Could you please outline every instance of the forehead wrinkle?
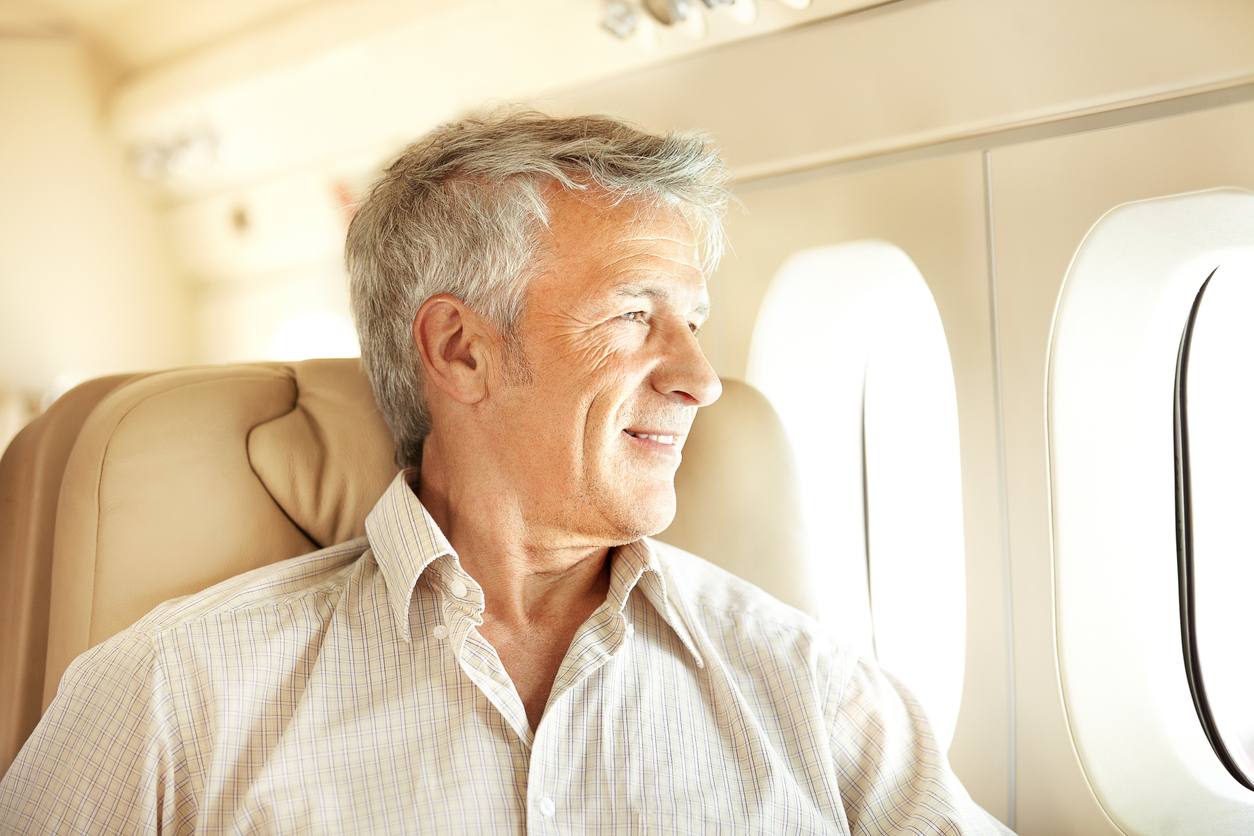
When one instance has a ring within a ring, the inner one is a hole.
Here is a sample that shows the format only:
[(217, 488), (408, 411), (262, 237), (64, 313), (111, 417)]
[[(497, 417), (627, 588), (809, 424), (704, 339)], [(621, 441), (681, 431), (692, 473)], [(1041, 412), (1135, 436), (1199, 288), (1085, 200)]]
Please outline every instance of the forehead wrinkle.
[(613, 246), (607, 248), (608, 257), (603, 261), (603, 266), (606, 270), (626, 272), (647, 272), (658, 269), (650, 266), (651, 263), (660, 262), (672, 264), (681, 269), (701, 273), (699, 266), (692, 260), (687, 257), (688, 253), (676, 252), (658, 251), (651, 249), (642, 249), (638, 244), (643, 241), (671, 240), (654, 238), (615, 242)]

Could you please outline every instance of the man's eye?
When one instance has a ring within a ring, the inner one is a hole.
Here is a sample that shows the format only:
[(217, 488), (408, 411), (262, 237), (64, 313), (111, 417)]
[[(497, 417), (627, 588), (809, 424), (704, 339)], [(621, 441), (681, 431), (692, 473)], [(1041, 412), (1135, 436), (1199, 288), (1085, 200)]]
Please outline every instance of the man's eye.
[(641, 311), (633, 311), (620, 315), (620, 318), (631, 321), (643, 321), (645, 318), (645, 312)]

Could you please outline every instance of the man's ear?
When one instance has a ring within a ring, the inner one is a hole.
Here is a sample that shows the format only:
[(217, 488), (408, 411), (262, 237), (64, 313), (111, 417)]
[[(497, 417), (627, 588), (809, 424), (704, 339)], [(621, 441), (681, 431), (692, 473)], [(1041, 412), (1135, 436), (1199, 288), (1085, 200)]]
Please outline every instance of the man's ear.
[(488, 357), (491, 341), (486, 322), (460, 300), (450, 294), (439, 294), (426, 300), (416, 313), (412, 330), (414, 341), (423, 364), (426, 381), (459, 403), (470, 404), (480, 402), (487, 392)]

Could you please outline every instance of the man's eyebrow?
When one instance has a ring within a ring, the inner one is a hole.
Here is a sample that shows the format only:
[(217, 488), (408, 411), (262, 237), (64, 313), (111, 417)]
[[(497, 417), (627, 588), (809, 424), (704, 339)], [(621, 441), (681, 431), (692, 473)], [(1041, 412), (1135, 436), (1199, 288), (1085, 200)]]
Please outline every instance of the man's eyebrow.
[(615, 296), (634, 298), (665, 298), (668, 294), (664, 291), (653, 286), (638, 284), (624, 284), (615, 288)]
[[(651, 285), (631, 283), (618, 286), (615, 290), (615, 297), (658, 299), (668, 299), (671, 295), (666, 289)], [(704, 319), (708, 319), (711, 311), (711, 304), (707, 295), (698, 305), (693, 308), (692, 313)]]

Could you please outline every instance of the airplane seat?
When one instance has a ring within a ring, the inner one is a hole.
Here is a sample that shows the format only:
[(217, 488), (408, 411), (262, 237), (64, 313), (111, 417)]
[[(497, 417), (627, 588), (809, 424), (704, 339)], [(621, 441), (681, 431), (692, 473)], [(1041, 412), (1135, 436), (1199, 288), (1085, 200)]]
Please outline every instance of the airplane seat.
[(0, 775), (5, 771), (41, 715), (48, 632), (47, 610), (51, 586), (53, 530), (62, 475), (73, 444), (84, 419), (105, 395), (138, 375), (118, 375), (86, 381), (62, 396), (14, 437), (0, 458)]
[[(360, 536), (366, 515), (396, 473), (393, 442), (357, 358), (180, 369), (91, 380), (67, 394), (15, 438), (0, 463), (0, 651), (0, 773), (7, 769), (54, 695), (61, 676), (74, 657), (132, 623), (161, 601), (194, 592), (241, 572)], [(747, 384), (728, 380), (721, 400), (698, 413), (676, 481), (679, 509), (674, 524), (659, 538), (709, 558), (797, 607), (809, 609), (795, 471), (781, 423), (764, 397)]]

